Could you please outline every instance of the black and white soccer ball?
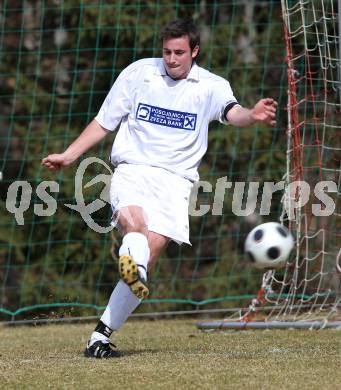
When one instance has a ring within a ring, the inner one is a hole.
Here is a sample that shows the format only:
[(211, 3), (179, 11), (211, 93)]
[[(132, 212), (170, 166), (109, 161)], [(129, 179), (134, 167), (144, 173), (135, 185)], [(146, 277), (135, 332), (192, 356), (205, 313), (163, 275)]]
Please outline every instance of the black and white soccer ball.
[(275, 222), (268, 222), (257, 226), (251, 230), (246, 239), (245, 244), (245, 253), (248, 255), (249, 259), (253, 266), (259, 269), (272, 269), (284, 266), (294, 246), (294, 241), (293, 237), (287, 228), (279, 223)]

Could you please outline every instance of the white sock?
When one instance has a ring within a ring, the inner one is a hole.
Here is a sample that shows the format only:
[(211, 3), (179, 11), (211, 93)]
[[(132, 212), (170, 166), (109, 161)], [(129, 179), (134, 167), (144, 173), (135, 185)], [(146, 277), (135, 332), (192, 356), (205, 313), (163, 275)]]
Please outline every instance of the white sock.
[(94, 331), (91, 335), (89, 345), (90, 346), (97, 341), (99, 341), (99, 340), (105, 343), (109, 343), (110, 341), (110, 339), (101, 333)]
[[(135, 296), (127, 285), (121, 280), (119, 280), (111, 295), (107, 306), (100, 320), (107, 326), (114, 331), (119, 330), (129, 316), (137, 307), (140, 304), (141, 300)], [(90, 346), (96, 341), (100, 340), (105, 342), (109, 342), (109, 338), (102, 334), (98, 332), (93, 332), (90, 339)]]
[(132, 256), (135, 262), (139, 265), (138, 270), (141, 277), (147, 280), (147, 268), (150, 256), (150, 251), (148, 243), (146, 236), (141, 233), (135, 232), (130, 232), (123, 237), (122, 244), (119, 250), (119, 256), (125, 255), (127, 254)]
[(121, 280), (119, 280), (111, 295), (107, 306), (101, 318), (102, 322), (114, 331), (120, 329), (123, 324), (129, 316), (137, 307), (140, 304), (141, 300), (134, 295), (126, 283)]

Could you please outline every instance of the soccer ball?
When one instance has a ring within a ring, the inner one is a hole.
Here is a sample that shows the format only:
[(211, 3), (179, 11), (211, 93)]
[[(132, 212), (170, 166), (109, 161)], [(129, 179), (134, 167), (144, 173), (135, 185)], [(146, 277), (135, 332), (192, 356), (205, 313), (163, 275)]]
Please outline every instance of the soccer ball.
[(253, 229), (251, 231), (248, 235), (245, 242), (245, 252), (249, 257), (249, 259), (253, 266), (259, 269), (270, 268), (270, 269), (277, 268), (284, 266), (294, 245), (294, 238), (286, 227), (276, 222), (268, 222), (257, 226)]

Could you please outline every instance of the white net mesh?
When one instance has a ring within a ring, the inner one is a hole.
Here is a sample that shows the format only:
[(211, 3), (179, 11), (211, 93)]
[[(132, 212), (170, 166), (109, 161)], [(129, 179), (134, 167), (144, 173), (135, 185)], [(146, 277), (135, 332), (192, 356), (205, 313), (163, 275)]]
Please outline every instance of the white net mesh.
[[(283, 271), (267, 273), (256, 307), (272, 306), (266, 313), (265, 320), (305, 320), (320, 320), (324, 323), (329, 320), (340, 319), (341, 287), (341, 269), (340, 262), (341, 244), (341, 119), (340, 100), (341, 90), (339, 16), (337, 0), (322, 1), (310, 0), (294, 1), (282, 0), (282, 4), (288, 63), (288, 114), (287, 189), (284, 201), (283, 221), (289, 225), (296, 238), (296, 252)], [(252, 304), (249, 311), (243, 318), (247, 320), (261, 310), (252, 308)]]
[(296, 239), (296, 249), (283, 270), (269, 271), (264, 274), (261, 288), (247, 309), (239, 314), (238, 322), (227, 320), (214, 323), (198, 324), (202, 328), (216, 327), (240, 329), (244, 328), (281, 327), (314, 328), (341, 326), (341, 144), (341, 72), (340, 49), (341, 39), (340, 16), (341, 1), (311, 0), (292, 1), (282, 0), (282, 6), (287, 53), (288, 73), (288, 137), (286, 189), (283, 199), (282, 222), (289, 226)]

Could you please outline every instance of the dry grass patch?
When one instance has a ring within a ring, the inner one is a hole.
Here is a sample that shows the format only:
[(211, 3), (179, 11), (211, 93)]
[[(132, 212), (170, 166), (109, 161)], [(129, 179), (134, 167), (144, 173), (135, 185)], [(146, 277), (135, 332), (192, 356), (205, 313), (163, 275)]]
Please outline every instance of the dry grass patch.
[(125, 354), (124, 358), (107, 360), (87, 359), (81, 355), (87, 339), (95, 324), (51, 325), (35, 327), (0, 327), (1, 339), (0, 373), (2, 388), (11, 389), (49, 388), (62, 389), (95, 389), (209, 389), (341, 389), (341, 332), (334, 330), (310, 331), (293, 330), (253, 331), (231, 331), (204, 333), (196, 329), (194, 320), (164, 320), (154, 321), (129, 321), (113, 340)]

